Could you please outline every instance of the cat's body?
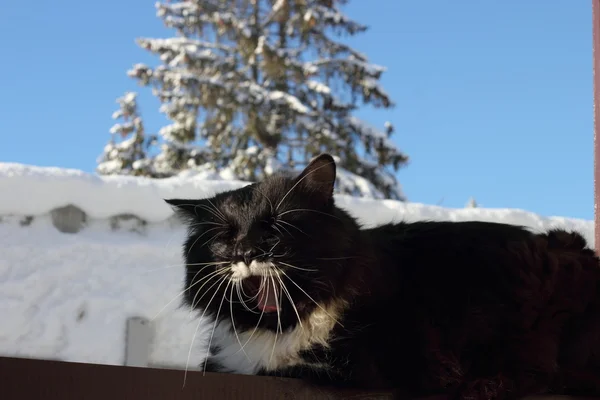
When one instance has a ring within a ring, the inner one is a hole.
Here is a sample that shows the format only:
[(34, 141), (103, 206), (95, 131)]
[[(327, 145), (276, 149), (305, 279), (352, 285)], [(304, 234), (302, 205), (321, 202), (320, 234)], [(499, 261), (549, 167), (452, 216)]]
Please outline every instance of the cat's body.
[(600, 262), (580, 235), (556, 230), (537, 235), (517, 226), (479, 222), (425, 222), (392, 224), (362, 230), (348, 214), (334, 206), (331, 193), (336, 170), (330, 156), (315, 159), (296, 180), (276, 178), (207, 200), (168, 201), (193, 223), (185, 249), (187, 265), (187, 303), (209, 312), (217, 321), (206, 370), (238, 373), (297, 377), (313, 381), (372, 389), (386, 389), (418, 396), (444, 393), (471, 399), (512, 398), (528, 394), (552, 391), (600, 395)]

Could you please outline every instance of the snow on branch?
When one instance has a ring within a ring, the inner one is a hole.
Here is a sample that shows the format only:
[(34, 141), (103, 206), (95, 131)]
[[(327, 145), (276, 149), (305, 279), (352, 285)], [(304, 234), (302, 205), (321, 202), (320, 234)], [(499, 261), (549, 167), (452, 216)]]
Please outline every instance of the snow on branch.
[[(159, 109), (171, 121), (158, 129), (158, 139), (151, 143), (157, 154), (130, 164), (138, 166), (143, 165), (151, 176), (166, 177), (190, 170), (232, 179), (255, 180), (279, 170), (293, 170), (320, 153), (328, 152), (340, 157), (342, 170), (348, 172), (340, 179), (339, 191), (363, 197), (404, 198), (393, 173), (408, 160), (390, 137), (394, 129), (381, 132), (361, 122), (352, 114), (362, 105), (390, 108), (394, 103), (379, 82), (386, 67), (370, 63), (366, 55), (341, 42), (341, 37), (365, 32), (367, 27), (353, 20), (341, 11), (347, 0), (293, 2), (288, 0), (256, 0), (245, 2), (229, 0), (172, 0), (156, 3), (157, 16), (176, 33), (170, 38), (139, 38), (137, 44), (156, 56), (160, 65), (135, 64), (127, 74), (151, 90), (163, 105)], [(112, 130), (134, 135), (134, 121), (120, 121)]]

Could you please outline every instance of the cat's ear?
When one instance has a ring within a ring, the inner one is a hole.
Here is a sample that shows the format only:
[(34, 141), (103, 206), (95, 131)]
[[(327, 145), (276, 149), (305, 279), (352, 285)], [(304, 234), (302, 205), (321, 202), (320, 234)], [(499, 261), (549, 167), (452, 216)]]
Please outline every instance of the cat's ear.
[(311, 190), (320, 194), (327, 200), (332, 197), (336, 178), (336, 167), (335, 162), (332, 156), (328, 154), (322, 154), (313, 159), (297, 178), (297, 181), (301, 181), (303, 185)]
[(165, 202), (170, 205), (175, 212), (178, 217), (184, 221), (188, 221), (196, 219), (200, 216), (198, 211), (201, 211), (198, 206), (202, 204), (202, 200), (180, 199), (164, 199)]

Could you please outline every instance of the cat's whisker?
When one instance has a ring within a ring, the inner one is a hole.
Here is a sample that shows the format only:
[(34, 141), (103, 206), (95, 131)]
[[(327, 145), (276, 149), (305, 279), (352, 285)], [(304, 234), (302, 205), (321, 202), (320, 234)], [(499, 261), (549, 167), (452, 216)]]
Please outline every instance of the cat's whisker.
[(293, 284), (301, 291), (318, 307), (328, 316), (338, 324), (342, 327), (344, 326), (337, 319), (330, 315), (324, 307), (323, 307), (317, 302), (303, 289), (287, 274), (282, 270), (278, 268), (279, 272), (286, 277)]
[(213, 241), (224, 233), (223, 231), (219, 232), (218, 232), (214, 235), (208, 240), (204, 243), (203, 243), (201, 247), (203, 247), (207, 245), (208, 243)]
[[(173, 268), (177, 268), (195, 266), (209, 266), (214, 265), (225, 264), (229, 262), (210, 262), (208, 263), (199, 263), (185, 264), (183, 263), (154, 268), (139, 272), (140, 275), (146, 273), (154, 272)], [(138, 275), (138, 273), (135, 274)]]
[(211, 265), (207, 265), (200, 268), (195, 272), (195, 274), (194, 271), (188, 271), (187, 273), (188, 275), (194, 273), (194, 276), (192, 277), (191, 282), (192, 282), (184, 291), (190, 289), (198, 283), (210, 276), (219, 272), (220, 271), (219, 269), (215, 269), (215, 270), (208, 273), (208, 274), (201, 278), (197, 281), (195, 281), (198, 275), (205, 269), (211, 267)]
[(269, 253), (272, 253), (276, 246), (280, 244), (281, 243), (281, 239), (278, 238), (277, 242), (273, 245), (269, 251)]
[(202, 278), (198, 281), (204, 281), (204, 283), (197, 289), (193, 299), (190, 306), (190, 315), (194, 311), (204, 296), (218, 281), (214, 282), (211, 286), (207, 288), (196, 302), (196, 297), (202, 292), (202, 288), (211, 280), (216, 277), (222, 278), (221, 277), (227, 278), (227, 272), (223, 271), (224, 272), (218, 272)]
[(226, 223), (226, 218), (222, 212), (218, 209), (210, 199), (211, 198), (207, 198), (207, 200), (211, 205), (214, 211), (220, 216), (224, 223), (225, 221)]
[(243, 295), (243, 297), (251, 301), (255, 299), (256, 298), (256, 294), (255, 296), (250, 296), (247, 294), (246, 294), (242, 283), (240, 280), (240, 288), (241, 292)]
[[(241, 346), (240, 350), (236, 351), (235, 355), (236, 354), (241, 350), (243, 350), (245, 346), (249, 343), (257, 330), (259, 326), (261, 321), (264, 314), (264, 310), (261, 311), (263, 312), (261, 312), (258, 320), (256, 325), (251, 334), (245, 343)], [(262, 281), (266, 280), (265, 279), (263, 276)]]
[(304, 330), (300, 316), (294, 301), (290, 293), (285, 284), (279, 275), (280, 274), (275, 274), (276, 278), (279, 280), (281, 288), (286, 295), (290, 302), (294, 310), (298, 320), (298, 322), (302, 330)]
[[(218, 323), (218, 320), (223, 303), (226, 296), (227, 290), (229, 286), (232, 282), (233, 281), (229, 280), (225, 288), (224, 289), (223, 295), (218, 309), (215, 318), (215, 320), (207, 348), (207, 355), (210, 351), (210, 349), (215, 330)], [(204, 363), (203, 374), (204, 375), (205, 375), (206, 369), (206, 363)]]
[(188, 257), (191, 251), (194, 247), (200, 238), (201, 238), (208, 233), (215, 230), (222, 229), (221, 227), (217, 227), (209, 229), (200, 235), (199, 235), (190, 247), (187, 255)]
[[(196, 285), (204, 280), (213, 276), (217, 274), (220, 270), (217, 270), (210, 273), (206, 276), (196, 281), (185, 288), (175, 296), (166, 304), (160, 309), (158, 313), (153, 316), (150, 321), (154, 321), (171, 303), (181, 296), (185, 294), (185, 292), (189, 290)], [(211, 265), (208, 265), (197, 271), (195, 276), (192, 279), (192, 283), (197, 275), (201, 272), (203, 268), (209, 267)], [(201, 285), (200, 289), (203, 287)]]
[(308, 237), (311, 238), (311, 236), (307, 234), (302, 230), (295, 225), (283, 220), (279, 220), (278, 222), (283, 223), (290, 226), (294, 228)]
[(201, 263), (197, 263), (181, 264), (179, 265), (188, 266), (204, 266), (228, 264), (230, 264), (230, 262), (228, 261), (213, 261), (211, 262)]
[(194, 212), (195, 212), (196, 216), (198, 216), (197, 212), (195, 210), (196, 208), (202, 206), (199, 204), (187, 203), (183, 203), (178, 206), (180, 207), (189, 206), (194, 208)]
[(219, 211), (211, 202), (212, 207), (207, 206), (203, 204), (199, 204), (194, 207), (196, 207), (200, 208), (210, 213), (218, 219), (224, 223), (226, 223), (226, 218)]
[(203, 278), (203, 280), (206, 279), (205, 281), (196, 292), (190, 306), (190, 315), (195, 310), (197, 305), (199, 304), (202, 299), (219, 281), (219, 280), (216, 281), (209, 287), (204, 292), (200, 297), (196, 303), (196, 298), (206, 284), (215, 277), (219, 277), (223, 274), (223, 279), (227, 279), (227, 273), (230, 271), (223, 271), (222, 273), (220, 272), (211, 276), (210, 279)]
[[(276, 289), (275, 283), (273, 279), (272, 273), (273, 272), (269, 271), (270, 278), (273, 285), (273, 293), (275, 297), (275, 303), (277, 306), (277, 319), (278, 317), (277, 327), (275, 331), (275, 336), (273, 346), (269, 360), (269, 366), (271, 363), (272, 359), (275, 350), (278, 337), (278, 334), (281, 329), (281, 324), (279, 308), (280, 308), (277, 300)], [(267, 290), (267, 295), (266, 302), (268, 303), (269, 290), (268, 292)], [(268, 285), (268, 280), (267, 283)]]
[(270, 206), (271, 213), (272, 215), (275, 211), (275, 208), (274, 208), (272, 203), (269, 197), (264, 194), (258, 187), (254, 187), (253, 190), (254, 190), (261, 194), (268, 202)]
[(278, 224), (274, 224), (273, 227), (276, 231), (277, 230), (278, 233), (283, 236), (283, 232), (281, 231), (277, 225)]
[(241, 282), (240, 280), (236, 280), (234, 284), (239, 301), (246, 310), (250, 311), (246, 305), (244, 300), (242, 296), (241, 289), (240, 291)]
[(243, 297), (242, 299), (241, 287), (242, 285), (240, 280), (237, 280), (235, 283), (236, 290), (241, 303), (245, 305)]
[(249, 301), (257, 301), (259, 297), (262, 290), (264, 290), (265, 282), (265, 278), (263, 275), (261, 278), (261, 282), (259, 285), (259, 287), (255, 294), (252, 296), (248, 296), (245, 292), (243, 286), (242, 287), (242, 292), (246, 298), (247, 296)]
[(225, 224), (227, 224), (227, 219), (224, 215), (214, 204), (210, 199), (206, 199), (210, 202), (210, 206), (206, 205), (202, 205), (204, 210), (208, 211), (209, 212), (213, 215), (219, 220)]
[(288, 235), (294, 239), (294, 237), (289, 230), (285, 227), (281, 225), (278, 224), (281, 222), (283, 222), (278, 220), (274, 225), (274, 227), (277, 226), (285, 230)]
[(243, 289), (242, 285), (240, 280), (236, 281), (236, 290), (241, 303), (244, 308), (248, 311), (257, 314), (259, 313), (249, 308), (245, 301), (244, 297), (247, 297), (244, 292), (244, 296), (242, 296), (243, 290)]
[[(186, 203), (187, 204), (182, 204), (179, 206), (189, 206), (194, 207), (194, 209), (196, 216), (199, 216), (195, 209), (198, 208), (202, 209), (209, 212), (219, 219), (225, 224), (226, 224), (226, 220), (217, 214), (212, 210), (208, 207), (202, 204), (198, 204)], [(207, 200), (210, 202), (210, 199)]]
[(306, 209), (294, 209), (290, 210), (287, 210), (277, 215), (280, 217), (286, 214), (294, 212), (312, 212), (321, 214), (330, 217), (340, 220), (340, 218), (332, 214), (323, 212), (318, 210)]
[(271, 254), (271, 251), (266, 251), (260, 247), (257, 247), (257, 249), (263, 251), (263, 253), (261, 254), (255, 255), (257, 256), (252, 257), (252, 260), (257, 259), (266, 255), (268, 255), (267, 256)]
[(243, 285), (241, 285), (241, 290), (244, 295), (244, 296), (248, 298), (248, 300), (253, 301), (257, 299), (258, 299), (260, 291), (263, 289), (264, 285), (264, 276), (261, 280), (261, 285), (260, 283), (259, 288), (254, 296), (249, 296), (245, 293)]
[(273, 292), (275, 297), (276, 311), (277, 309), (278, 326), (281, 334), (282, 332), (283, 334), (282, 328), (283, 330), (280, 317), (280, 312), (282, 304), (282, 300), (280, 296), (281, 295), (279, 285), (277, 285), (273, 276), (276, 275), (271, 271), (269, 271), (270, 278), (273, 286)]
[(221, 223), (210, 221), (202, 221), (204, 222), (199, 222), (191, 224), (190, 223), (190, 228), (199, 226), (208, 225), (212, 225), (224, 227), (227, 225), (223, 223)]
[(289, 253), (288, 251), (283, 252), (285, 253), (280, 254), (276, 254), (272, 255), (272, 258), (281, 258), (286, 257), (290, 254)]
[[(204, 311), (199, 319), (199, 322), (196, 329), (191, 341), (187, 359), (186, 364), (184, 375), (184, 381), (183, 385), (185, 388), (185, 383), (186, 381), (188, 368), (194, 341), (199, 329), (199, 328), (203, 321), (205, 313), (208, 309), (208, 307), (218, 292), (219, 289), (223, 283), (227, 280), (227, 276), (225, 276), (221, 278), (221, 280), (216, 282), (220, 282), (219, 286), (218, 286), (213, 295), (209, 301)], [(204, 364), (204, 372), (206, 365), (206, 359), (208, 358), (210, 351), (210, 343), (206, 353)], [(216, 323), (216, 318), (215, 321)]]
[[(230, 282), (232, 283), (230, 291), (230, 317), (232, 325), (233, 330), (237, 340), (240, 346), (241, 349), (242, 345), (242, 344), (238, 334), (237, 331), (235, 324), (235, 320), (233, 310), (233, 291), (235, 284), (236, 283)], [(244, 354), (249, 361), (251, 361), (249, 357), (246, 352), (242, 350)]]
[(303, 271), (312, 272), (316, 272), (319, 270), (317, 269), (310, 269), (298, 267), (281, 261), (278, 261), (278, 263), (288, 267), (291, 268)]

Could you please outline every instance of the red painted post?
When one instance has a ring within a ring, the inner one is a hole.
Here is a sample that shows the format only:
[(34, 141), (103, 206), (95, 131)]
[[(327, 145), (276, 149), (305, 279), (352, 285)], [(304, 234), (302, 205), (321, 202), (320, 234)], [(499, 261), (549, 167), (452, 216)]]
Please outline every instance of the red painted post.
[(595, 248), (597, 253), (600, 254), (600, 212), (599, 208), (600, 204), (600, 0), (592, 0), (592, 22), (593, 44), (593, 63), (594, 109), (594, 205), (595, 227)]

